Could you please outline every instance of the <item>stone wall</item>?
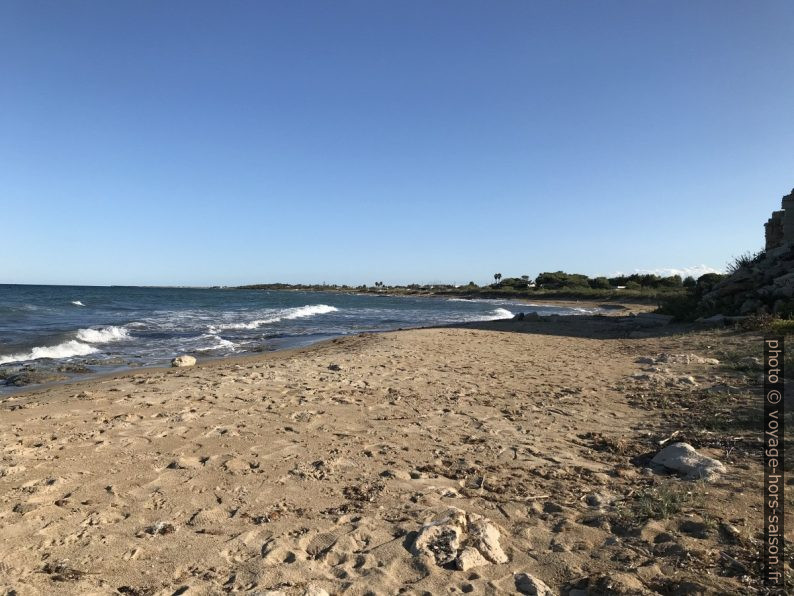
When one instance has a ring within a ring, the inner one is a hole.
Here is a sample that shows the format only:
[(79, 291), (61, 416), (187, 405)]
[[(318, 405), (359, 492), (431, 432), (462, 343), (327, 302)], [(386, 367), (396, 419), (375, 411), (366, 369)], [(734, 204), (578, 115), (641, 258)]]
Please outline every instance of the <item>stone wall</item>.
[(765, 250), (772, 250), (784, 246), (794, 244), (794, 188), (791, 193), (782, 198), (782, 210), (773, 212), (772, 215), (765, 225)]
[(765, 225), (765, 250), (770, 250), (782, 246), (783, 242), (783, 221), (784, 211), (774, 211), (771, 217)]

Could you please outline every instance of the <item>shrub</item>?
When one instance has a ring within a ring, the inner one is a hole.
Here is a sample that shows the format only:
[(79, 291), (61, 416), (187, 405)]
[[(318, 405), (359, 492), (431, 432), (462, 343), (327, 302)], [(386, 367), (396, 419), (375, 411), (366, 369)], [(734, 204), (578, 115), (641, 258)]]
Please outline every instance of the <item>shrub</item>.
[(682, 321), (692, 321), (698, 317), (698, 310), (699, 296), (693, 291), (688, 291), (687, 293), (672, 295), (663, 299), (660, 307), (657, 312), (664, 314), (673, 316), (675, 320)]
[(680, 275), (672, 275), (674, 276), (663, 277), (658, 281), (658, 285), (664, 287), (682, 287), (683, 283), (682, 279)]
[(740, 255), (733, 258), (726, 267), (728, 274), (732, 274), (742, 269), (748, 269), (760, 261), (764, 257), (765, 252), (761, 251), (754, 253), (748, 251)]
[(578, 274), (570, 274), (560, 271), (555, 272), (545, 272), (538, 275), (535, 281), (538, 287), (552, 289), (583, 287), (589, 287), (589, 279), (586, 275)]
[(504, 278), (500, 283), (501, 286), (508, 286), (517, 289), (524, 289), (528, 288), (528, 281), (520, 278)]
[(717, 273), (708, 273), (701, 276), (697, 279), (696, 286), (697, 290), (702, 294), (704, 294), (711, 290), (716, 284), (726, 278), (726, 275)]
[(684, 510), (692, 508), (697, 509), (703, 506), (702, 487), (687, 487), (678, 482), (667, 482), (659, 485), (645, 487), (636, 492), (631, 499), (618, 504), (618, 512), (621, 519), (630, 527), (637, 527), (653, 519), (666, 519), (678, 514)]
[[(794, 334), (794, 320), (790, 319), (775, 319), (768, 324), (767, 330), (771, 333), (785, 335)], [(788, 361), (785, 366), (789, 366)], [(791, 370), (787, 368), (786, 371)]]
[(764, 313), (754, 314), (747, 317), (739, 323), (739, 329), (746, 331), (756, 331), (769, 329), (770, 327), (777, 318), (772, 315)]
[(611, 289), (612, 286), (610, 285), (609, 280), (605, 277), (596, 277), (598, 278), (591, 279), (589, 283), (590, 287), (594, 289)]
[(623, 275), (609, 278), (609, 283), (613, 286), (628, 286), (635, 287), (637, 285), (643, 288), (651, 288), (655, 289), (664, 288), (678, 288), (682, 287), (682, 281), (680, 276), (676, 275), (665, 277), (661, 277), (654, 274), (642, 274), (636, 273), (627, 276)]
[(788, 300), (780, 304), (775, 306), (775, 314), (782, 319), (794, 319), (794, 300)]
[(694, 493), (675, 483), (669, 483), (640, 490), (634, 497), (633, 508), (635, 514), (640, 520), (655, 519), (665, 519), (680, 512), (685, 506), (694, 504)]

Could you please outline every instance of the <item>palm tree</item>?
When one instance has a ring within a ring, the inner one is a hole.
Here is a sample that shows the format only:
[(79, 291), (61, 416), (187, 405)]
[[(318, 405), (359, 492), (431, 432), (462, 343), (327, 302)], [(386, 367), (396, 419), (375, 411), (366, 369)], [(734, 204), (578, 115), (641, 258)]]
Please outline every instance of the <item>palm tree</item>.
[(495, 273), (494, 276), (495, 282), (498, 284), (502, 277), (502, 274), (500, 273)]

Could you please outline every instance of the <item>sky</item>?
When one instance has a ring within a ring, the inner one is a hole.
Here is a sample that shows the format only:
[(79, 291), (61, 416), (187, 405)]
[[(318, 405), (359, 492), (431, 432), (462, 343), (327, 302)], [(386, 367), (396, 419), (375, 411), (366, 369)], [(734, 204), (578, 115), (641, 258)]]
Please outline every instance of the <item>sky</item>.
[(794, 184), (794, 2), (729, 0), (472, 1), (460, 0), (260, 1), (4, 0), (0, 5), (0, 283), (222, 285), (263, 282), (346, 283), (485, 283), (498, 271), (506, 277), (560, 270), (596, 275), (620, 272), (723, 269), (733, 256), (763, 248), (763, 224)]

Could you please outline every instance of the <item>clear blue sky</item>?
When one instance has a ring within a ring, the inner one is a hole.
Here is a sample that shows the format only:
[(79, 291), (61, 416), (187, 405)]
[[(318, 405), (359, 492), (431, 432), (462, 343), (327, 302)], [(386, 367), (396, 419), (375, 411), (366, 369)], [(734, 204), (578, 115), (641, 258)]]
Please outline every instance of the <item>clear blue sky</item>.
[(793, 1), (410, 1), (68, 1), (3, 0), (0, 13), (0, 283), (232, 284), (250, 282), (485, 282), (498, 270), (506, 276), (561, 269), (593, 275), (703, 265), (721, 269), (732, 256), (763, 247), (763, 222), (794, 185), (794, 7)]

